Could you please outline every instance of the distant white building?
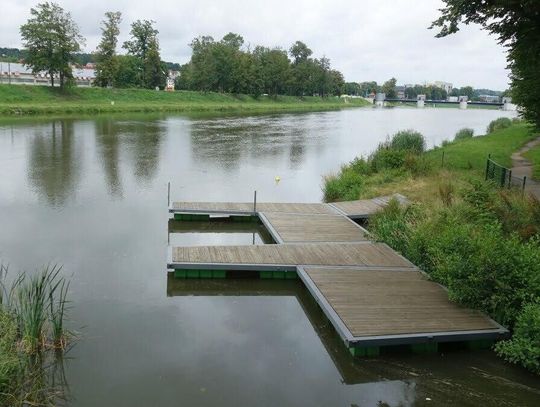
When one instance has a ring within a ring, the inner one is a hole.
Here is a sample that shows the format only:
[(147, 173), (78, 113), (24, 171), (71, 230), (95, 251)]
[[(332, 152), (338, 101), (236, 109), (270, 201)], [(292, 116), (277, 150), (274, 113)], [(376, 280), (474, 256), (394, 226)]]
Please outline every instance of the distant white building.
[(450, 93), (451, 92), (453, 88), (453, 84), (451, 83), (440, 81), (436, 81), (431, 85), (444, 90), (448, 93)]
[[(0, 62), (0, 83), (8, 84), (7, 83), (23, 85), (34, 85), (51, 86), (51, 80), (50, 75), (46, 72), (40, 72), (34, 75), (29, 67), (19, 63), (14, 63)], [(79, 68), (77, 67), (72, 67), (72, 72), (76, 85), (79, 86), (87, 87), (92, 85), (95, 79), (95, 70), (90, 67)], [(55, 86), (59, 86), (59, 77), (55, 74)]]

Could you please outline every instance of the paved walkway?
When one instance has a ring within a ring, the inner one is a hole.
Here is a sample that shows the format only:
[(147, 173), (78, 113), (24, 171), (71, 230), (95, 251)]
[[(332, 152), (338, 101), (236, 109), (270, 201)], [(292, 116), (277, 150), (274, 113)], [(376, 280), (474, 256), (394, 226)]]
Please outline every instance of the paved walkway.
[(520, 177), (527, 176), (525, 191), (539, 199), (540, 199), (540, 183), (538, 180), (534, 180), (532, 176), (533, 172), (533, 166), (531, 162), (522, 155), (532, 148), (540, 144), (540, 137), (539, 137), (529, 142), (519, 150), (512, 154), (512, 175)]

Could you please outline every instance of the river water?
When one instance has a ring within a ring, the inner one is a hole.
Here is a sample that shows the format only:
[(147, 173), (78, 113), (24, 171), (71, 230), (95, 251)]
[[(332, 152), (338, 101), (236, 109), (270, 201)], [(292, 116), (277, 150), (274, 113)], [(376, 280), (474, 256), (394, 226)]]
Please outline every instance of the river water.
[(540, 406), (540, 380), (519, 368), (508, 365), (489, 352), (454, 351), (435, 355), (392, 354), (366, 360), (354, 360), (299, 281), (173, 281), (166, 276), (167, 245), (246, 244), (267, 242), (265, 230), (243, 226), (209, 228), (204, 224), (183, 224), (167, 221), (167, 182), (171, 181), (171, 195), (174, 200), (250, 201), (256, 189), (259, 201), (318, 202), (321, 198), (322, 175), (337, 171), (340, 165), (358, 155), (366, 155), (396, 130), (412, 128), (424, 133), (430, 147), (452, 137), (459, 128), (471, 127), (480, 135), (492, 119), (513, 114), (491, 110), (419, 109), (361, 109), (330, 112), (263, 116), (130, 116), (1, 121), (0, 133), (0, 260), (14, 270), (33, 270), (47, 263), (63, 264), (63, 273), (71, 278), (71, 325), (81, 336), (65, 362), (65, 373), (72, 406), (364, 406)]

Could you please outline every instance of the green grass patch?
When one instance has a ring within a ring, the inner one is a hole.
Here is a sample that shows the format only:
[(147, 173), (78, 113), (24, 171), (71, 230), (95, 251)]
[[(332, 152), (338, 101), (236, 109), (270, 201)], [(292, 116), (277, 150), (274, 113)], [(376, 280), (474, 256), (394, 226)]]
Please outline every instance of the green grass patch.
[(522, 155), (526, 158), (533, 164), (533, 178), (537, 180), (540, 180), (540, 145), (537, 145)]
[(346, 101), (338, 97), (323, 98), (310, 96), (306, 97), (279, 96), (275, 97), (261, 96), (257, 98), (247, 95), (238, 95), (208, 92), (181, 91), (169, 92), (139, 89), (72, 88), (64, 90), (49, 87), (16, 85), (0, 85), (0, 115), (25, 115), (80, 114), (137, 112), (258, 112), (326, 110), (367, 106), (369, 102), (359, 98)]
[(448, 143), (443, 147), (436, 148), (427, 152), (426, 155), (435, 165), (442, 163), (442, 155), (444, 152), (444, 164), (447, 169), (460, 170), (472, 170), (478, 172), (484, 171), (488, 154), (491, 154), (491, 158), (500, 164), (509, 167), (511, 166), (511, 154), (518, 149), (524, 144), (535, 137), (531, 127), (524, 123), (517, 123), (507, 128), (496, 130), (492, 133), (486, 136), (480, 136), (459, 140), (454, 142)]

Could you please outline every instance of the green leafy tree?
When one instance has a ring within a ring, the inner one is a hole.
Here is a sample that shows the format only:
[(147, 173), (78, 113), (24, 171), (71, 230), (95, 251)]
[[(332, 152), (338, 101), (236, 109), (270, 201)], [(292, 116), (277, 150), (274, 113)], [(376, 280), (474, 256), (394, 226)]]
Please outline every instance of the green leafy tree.
[(115, 76), (113, 81), (116, 86), (120, 88), (129, 88), (138, 87), (140, 82), (140, 73), (142, 69), (140, 60), (136, 57), (131, 55), (118, 55), (116, 58), (118, 66)]
[(116, 53), (116, 49), (118, 41), (118, 36), (120, 32), (119, 25), (121, 22), (121, 12), (105, 12), (105, 18), (102, 22), (102, 38), (98, 46), (96, 53), (96, 58), (97, 62), (96, 67), (96, 75), (95, 84), (102, 87), (113, 86), (115, 77), (116, 77), (119, 66), (118, 59)]
[(211, 50), (217, 83), (217, 90), (220, 92), (232, 92), (237, 88), (242, 88), (234, 81), (244, 81), (241, 77), (241, 72), (237, 72), (246, 66), (240, 66), (239, 61), (241, 53), (240, 48), (243, 45), (244, 41), (240, 35), (232, 33), (227, 33), (220, 42), (212, 44)]
[(264, 91), (270, 95), (275, 97), (279, 94), (283, 94), (290, 76), (290, 62), (287, 55), (287, 52), (278, 48), (272, 49), (259, 46), (254, 49), (254, 54), (258, 64)]
[(498, 37), (499, 42), (507, 47), (508, 51), (507, 57), (511, 71), (512, 94), (515, 102), (524, 109), (523, 116), (540, 128), (540, 99), (538, 91), (540, 87), (540, 2), (536, 0), (443, 0), (446, 6), (441, 9), (441, 17), (432, 23), (431, 28), (437, 27), (441, 28), (436, 37), (443, 37), (458, 32), (460, 23), (467, 24), (476, 23)]
[(326, 97), (331, 91), (332, 84), (332, 80), (330, 71), (330, 60), (324, 56), (322, 58), (314, 60), (316, 68), (315, 73), (312, 77), (315, 92), (322, 97)]
[(467, 96), (469, 100), (472, 100), (474, 97), (474, 91), (473, 87), (469, 86), (464, 86), (466, 87), (461, 87), (459, 90), (459, 95), (457, 96)]
[(143, 87), (150, 88), (163, 85), (165, 77), (160, 56), (159, 43), (157, 38), (158, 30), (153, 27), (154, 21), (148, 20), (138, 20), (132, 23), (130, 32), (131, 40), (124, 42), (123, 47), (127, 50), (129, 54), (138, 58), (141, 63), (141, 71), (139, 75), (139, 85)]
[(293, 63), (296, 64), (307, 61), (312, 54), (312, 50), (304, 43), (300, 41), (296, 41), (290, 48), (289, 52), (293, 59)]
[(179, 74), (175, 80), (175, 88), (183, 90), (191, 90), (195, 89), (193, 86), (193, 66), (191, 62), (188, 62), (180, 67)]
[(329, 74), (330, 78), (330, 92), (332, 95), (339, 96), (344, 93), (343, 92), (345, 87), (345, 83), (343, 75), (340, 71), (336, 70), (330, 70)]
[(201, 36), (196, 38), (191, 42), (192, 54), (190, 65), (191, 70), (189, 79), (191, 88), (204, 91), (210, 91), (217, 88), (217, 72), (216, 61), (213, 59), (212, 50), (215, 44), (214, 39), (210, 36)]
[(371, 81), (369, 82), (364, 82), (360, 83), (360, 93), (364, 96), (366, 96), (372, 93), (376, 93), (378, 89), (378, 85), (376, 81)]
[(79, 31), (77, 24), (72, 20), (71, 15), (56, 3), (45, 2), (38, 5), (30, 10), (31, 18), (20, 28), (23, 44), (27, 51), (25, 64), (31, 67), (33, 74), (46, 70), (50, 76), (53, 87), (56, 74), (59, 78), (60, 88), (64, 87), (67, 81), (73, 78), (70, 63), (74, 62), (74, 54), (80, 50), (84, 40)]
[(396, 89), (396, 82), (397, 82), (395, 78), (391, 78), (382, 85), (381, 90), (382, 92), (386, 94), (386, 97), (390, 98), (394, 98), (397, 96)]
[(344, 92), (349, 95), (360, 96), (365, 96), (362, 92), (360, 84), (355, 82), (348, 82), (344, 84)]

